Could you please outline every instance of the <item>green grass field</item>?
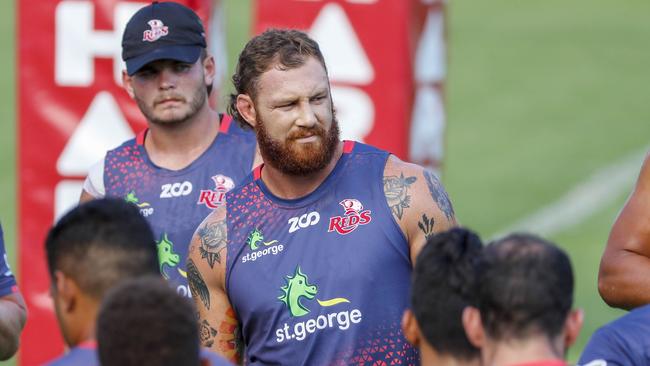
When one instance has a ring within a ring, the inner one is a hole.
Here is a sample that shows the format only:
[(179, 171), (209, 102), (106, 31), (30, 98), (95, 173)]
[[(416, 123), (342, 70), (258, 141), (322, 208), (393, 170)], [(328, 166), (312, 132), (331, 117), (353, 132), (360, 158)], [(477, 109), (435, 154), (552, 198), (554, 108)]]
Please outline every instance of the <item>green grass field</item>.
[[(647, 104), (649, 79), (650, 51), (648, 45), (650, 2), (643, 0), (625, 0), (618, 2), (595, 0), (516, 2), (501, 0), (482, 2), (457, 0), (449, 2), (449, 53), (447, 157), (445, 163), (444, 180), (461, 222), (488, 238), (522, 218), (556, 200), (600, 169), (646, 146), (650, 135), (650, 109)], [(611, 226), (626, 197), (626, 192), (604, 208), (594, 211), (586, 220), (549, 237), (568, 250), (573, 260), (577, 281), (576, 306), (586, 310), (586, 323), (577, 345), (570, 353), (570, 360), (575, 361), (589, 336), (596, 328), (622, 313), (608, 308), (597, 295), (596, 279), (599, 260)], [(3, 1), (0, 5), (0, 38), (5, 50), (0, 56), (0, 179), (0, 213), (10, 254), (14, 253), (16, 215), (15, 134), (15, 30), (14, 1)], [(226, 0), (229, 59), (234, 59), (250, 29), (250, 1)]]

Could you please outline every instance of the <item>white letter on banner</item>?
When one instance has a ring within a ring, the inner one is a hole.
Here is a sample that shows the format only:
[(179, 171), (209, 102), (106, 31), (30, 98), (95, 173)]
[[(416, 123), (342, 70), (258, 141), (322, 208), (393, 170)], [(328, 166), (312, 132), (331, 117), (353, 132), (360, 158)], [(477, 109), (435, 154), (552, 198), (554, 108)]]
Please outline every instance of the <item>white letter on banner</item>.
[(94, 30), (94, 4), (89, 1), (73, 1), (67, 0), (59, 3), (56, 8), (55, 17), (55, 83), (60, 86), (75, 86), (86, 87), (92, 85), (94, 78), (94, 57), (113, 58), (116, 65), (114, 70), (116, 82), (120, 80), (119, 74), (122, 68), (121, 59), (121, 40), (122, 32), (126, 23), (132, 14), (145, 4), (141, 3), (125, 3), (116, 5), (114, 20), (114, 31)]

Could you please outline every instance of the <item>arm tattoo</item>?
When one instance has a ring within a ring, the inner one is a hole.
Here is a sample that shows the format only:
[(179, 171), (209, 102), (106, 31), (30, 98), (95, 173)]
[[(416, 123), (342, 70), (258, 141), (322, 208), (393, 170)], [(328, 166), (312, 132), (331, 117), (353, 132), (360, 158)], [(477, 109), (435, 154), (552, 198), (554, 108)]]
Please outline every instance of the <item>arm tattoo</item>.
[(187, 264), (187, 270), (188, 280), (191, 292), (194, 296), (198, 296), (202, 302), (206, 309), (210, 310), (210, 296), (208, 288), (198, 269), (192, 260), (190, 259)]
[(212, 327), (206, 320), (202, 320), (199, 325), (200, 327), (199, 332), (201, 344), (206, 347), (210, 348), (214, 344), (216, 335), (218, 334), (217, 330)]
[(198, 229), (197, 232), (200, 238), (200, 251), (202, 259), (206, 259), (210, 267), (214, 268), (215, 261), (221, 264), (221, 257), (219, 252), (226, 247), (227, 239), (227, 228), (225, 220), (214, 223), (207, 223)]
[(429, 240), (434, 234), (433, 230), (434, 226), (434, 219), (432, 216), (430, 219), (425, 215), (427, 214), (423, 214), (422, 217), (422, 221), (418, 222), (418, 225), (420, 229), (424, 232), (425, 236), (425, 240)]
[(383, 178), (384, 191), (388, 204), (393, 214), (399, 219), (401, 219), (403, 215), (404, 209), (410, 207), (410, 201), (411, 197), (408, 193), (408, 187), (414, 183), (417, 179), (415, 176), (408, 177), (404, 177), (403, 173), (400, 173), (400, 177), (394, 176), (388, 176)]
[(229, 307), (226, 311), (224, 319), (221, 323), (219, 330), (220, 333), (219, 348), (230, 361), (236, 364), (240, 364), (240, 358), (244, 353), (244, 347), (243, 338), (240, 325), (237, 319), (233, 308)]
[(429, 171), (424, 171), (423, 174), (427, 183), (430, 193), (432, 197), (449, 221), (454, 215), (454, 211), (452, 205), (448, 196), (441, 183), (437, 177), (433, 173)]

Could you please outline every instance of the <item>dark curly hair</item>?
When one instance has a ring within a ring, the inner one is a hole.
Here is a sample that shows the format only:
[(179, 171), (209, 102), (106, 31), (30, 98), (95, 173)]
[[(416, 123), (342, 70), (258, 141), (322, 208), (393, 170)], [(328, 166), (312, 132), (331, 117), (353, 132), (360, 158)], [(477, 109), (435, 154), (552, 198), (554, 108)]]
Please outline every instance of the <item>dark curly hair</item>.
[(236, 92), (229, 95), (228, 113), (234, 117), (244, 127), (250, 128), (237, 110), (237, 95), (246, 94), (255, 99), (258, 80), (263, 73), (267, 71), (274, 65), (283, 70), (300, 67), (305, 63), (308, 57), (315, 57), (323, 66), (327, 70), (323, 56), (317, 43), (302, 31), (289, 29), (270, 29), (252, 38), (246, 45), (239, 56), (235, 73), (231, 78)]

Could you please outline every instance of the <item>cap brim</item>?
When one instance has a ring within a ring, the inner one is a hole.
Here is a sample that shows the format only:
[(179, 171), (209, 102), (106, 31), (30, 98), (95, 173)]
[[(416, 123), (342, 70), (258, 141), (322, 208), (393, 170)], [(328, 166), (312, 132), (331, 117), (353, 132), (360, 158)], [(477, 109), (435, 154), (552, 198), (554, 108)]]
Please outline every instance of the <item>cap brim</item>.
[(159, 60), (168, 59), (192, 64), (197, 61), (201, 53), (202, 46), (165, 46), (157, 48), (152, 51), (125, 61), (128, 76), (131, 76), (148, 63)]

